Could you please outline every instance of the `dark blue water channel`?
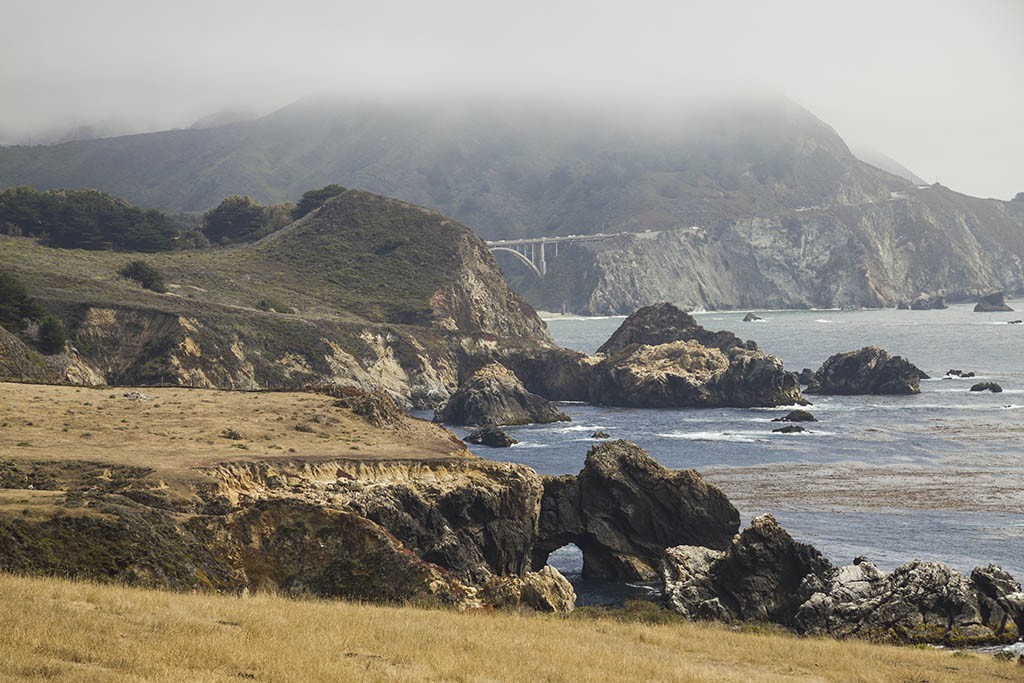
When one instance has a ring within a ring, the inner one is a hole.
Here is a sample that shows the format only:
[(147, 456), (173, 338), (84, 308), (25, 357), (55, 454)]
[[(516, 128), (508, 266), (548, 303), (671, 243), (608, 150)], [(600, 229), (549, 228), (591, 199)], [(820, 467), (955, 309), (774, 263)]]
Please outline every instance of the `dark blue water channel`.
[[(729, 329), (783, 359), (788, 369), (817, 368), (831, 354), (874, 344), (909, 359), (935, 378), (922, 383), (921, 395), (902, 397), (810, 397), (818, 420), (806, 434), (773, 434), (771, 419), (786, 412), (778, 409), (709, 409), (643, 410), (564, 404), (573, 422), (508, 428), (520, 443), (508, 449), (472, 448), (479, 456), (527, 464), (543, 474), (578, 473), (596, 429), (636, 442), (667, 468), (695, 468), (721, 487), (740, 509), (743, 524), (761, 512), (771, 512), (798, 539), (815, 545), (837, 564), (863, 554), (886, 570), (912, 558), (944, 561), (965, 571), (992, 561), (1024, 579), (1024, 325), (1007, 324), (1024, 313), (973, 313), (970, 306), (960, 305), (941, 311), (767, 311), (762, 322), (741, 323), (744, 312), (695, 314), (701, 324), (710, 329)], [(621, 318), (549, 319), (548, 328), (558, 344), (591, 353), (621, 324)], [(553, 555), (551, 562), (578, 584), (582, 602), (610, 599), (606, 586), (591, 587), (579, 580), (580, 556), (571, 546)], [(1005, 390), (999, 394), (969, 392), (975, 381), (997, 381)], [(947, 369), (974, 370), (976, 379), (942, 379)]]

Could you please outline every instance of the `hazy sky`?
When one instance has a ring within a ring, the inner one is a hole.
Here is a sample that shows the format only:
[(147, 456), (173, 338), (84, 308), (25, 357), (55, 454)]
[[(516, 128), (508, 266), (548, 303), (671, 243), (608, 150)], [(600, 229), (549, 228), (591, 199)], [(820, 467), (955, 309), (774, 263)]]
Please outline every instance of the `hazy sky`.
[(1024, 189), (1024, 0), (904, 1), (847, 0), (843, 2), (782, 0), (691, 2), (680, 0), (614, 2), (559, 0), (488, 3), (483, 0), (264, 1), (0, 0), (0, 132), (8, 138), (74, 124), (113, 121), (142, 130), (187, 126), (197, 118), (228, 107), (267, 112), (310, 93), (334, 90), (401, 92), (485, 87), (503, 91), (605, 93), (612, 99), (649, 91), (689, 92), (709, 84), (780, 90), (833, 126), (853, 146), (870, 146), (900, 161), (920, 176), (970, 194), (1007, 198)]

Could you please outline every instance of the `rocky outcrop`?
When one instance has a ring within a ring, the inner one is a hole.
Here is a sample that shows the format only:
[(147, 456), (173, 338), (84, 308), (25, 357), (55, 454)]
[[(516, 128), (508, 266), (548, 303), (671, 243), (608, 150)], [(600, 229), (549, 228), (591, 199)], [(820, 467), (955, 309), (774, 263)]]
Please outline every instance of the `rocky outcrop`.
[(845, 395), (868, 394), (916, 394), (920, 392), (920, 380), (929, 376), (908, 361), (898, 356), (891, 356), (883, 349), (876, 347), (865, 347), (859, 350), (833, 355), (817, 370), (810, 386), (806, 389), (808, 393)]
[(1015, 310), (1005, 303), (1005, 296), (1004, 292), (1000, 291), (991, 293), (981, 297), (974, 308), (974, 312), (1011, 312)]
[(574, 589), (567, 579), (552, 567), (546, 566), (536, 572), (528, 572), (522, 576), (495, 577), (482, 586), (478, 595), (481, 601), (497, 608), (513, 608), (522, 606), (543, 612), (565, 613), (574, 609), (576, 597)]
[(771, 429), (773, 433), (782, 433), (786, 434), (795, 433), (803, 433), (807, 431), (805, 428), (799, 425), (787, 425), (785, 426)]
[(760, 321), (764, 319), (751, 312), (748, 312), (741, 321), (746, 322), (751, 322)]
[(677, 613), (693, 618), (739, 621), (770, 622), (791, 625), (798, 610), (817, 588), (826, 585), (834, 570), (831, 564), (812, 546), (796, 542), (769, 514), (753, 519), (750, 527), (734, 538), (725, 551), (717, 551), (702, 547), (677, 547), (668, 549), (661, 568), (667, 603)]
[(1024, 596), (1017, 581), (996, 566), (976, 569), (970, 579), (941, 563), (912, 561), (887, 574), (860, 558), (852, 565), (835, 569), (814, 547), (797, 542), (769, 515), (761, 515), (724, 552), (691, 545), (667, 549), (662, 569), (666, 600), (672, 609), (689, 618), (744, 622), (772, 622), (805, 634), (825, 634), (838, 637), (853, 636), (904, 643), (931, 643), (957, 646), (1015, 642), (1024, 622)]
[(927, 294), (922, 293), (909, 304), (909, 310), (942, 310), (948, 308), (944, 296), (940, 295), (931, 296)]
[(692, 316), (670, 303), (660, 303), (640, 308), (627, 317), (611, 336), (598, 350), (600, 354), (613, 355), (634, 344), (652, 346), (681, 341), (694, 341), (703, 346), (715, 348), (725, 352), (736, 347), (752, 350), (757, 350), (756, 342), (740, 340), (734, 333), (727, 331), (711, 332), (700, 326)]
[(977, 392), (988, 391), (992, 393), (1001, 393), (1003, 390), (1000, 384), (993, 382), (983, 382), (974, 384), (970, 388), (970, 392)]
[(724, 494), (692, 470), (672, 471), (661, 466), (639, 447), (627, 441), (619, 440), (595, 445), (587, 454), (584, 467), (577, 476), (545, 477), (537, 540), (533, 554), (533, 567), (544, 567), (550, 553), (569, 543), (577, 545), (583, 553), (583, 576), (590, 578), (619, 579), (650, 579), (654, 577), (665, 548), (683, 543), (719, 548), (725, 548), (738, 528), (739, 516)]
[(515, 374), (499, 363), (490, 363), (476, 372), (452, 395), (444, 406), (435, 413), (434, 421), (452, 424), (473, 425), (513, 425), (535, 423), (546, 423), (570, 420), (569, 416), (541, 396), (528, 392)]
[(504, 430), (494, 425), (484, 425), (465, 436), (465, 441), (469, 443), (483, 445), (496, 448), (509, 447), (519, 442), (509, 436)]
[(647, 408), (732, 406), (739, 407), (790, 405), (805, 403), (795, 376), (785, 370), (781, 361), (776, 357), (737, 346), (724, 351), (692, 341), (678, 341), (654, 346), (631, 345), (591, 366), (587, 400), (592, 403)]

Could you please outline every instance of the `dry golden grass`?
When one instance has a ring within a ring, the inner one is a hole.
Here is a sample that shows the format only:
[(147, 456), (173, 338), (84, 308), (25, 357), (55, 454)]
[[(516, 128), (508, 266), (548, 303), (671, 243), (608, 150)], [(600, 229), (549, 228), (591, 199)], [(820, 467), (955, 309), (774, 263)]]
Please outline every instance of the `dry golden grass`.
[[(196, 466), (231, 460), (302, 458), (407, 458), (470, 455), (443, 428), (409, 417), (397, 428), (376, 428), (348, 410), (333, 407), (331, 397), (309, 393), (254, 393), (182, 388), (139, 388), (154, 400), (136, 401), (124, 398), (125, 388), (88, 388), (8, 383), (0, 383), (0, 457), (33, 460), (69, 459), (101, 461), (105, 463), (152, 467), (162, 473), (180, 472)], [(234, 441), (221, 435), (228, 428), (236, 430), (243, 438)]]
[(655, 626), (612, 621), (494, 613), (472, 613), (294, 600), (265, 595), (243, 598), (150, 591), (53, 579), (33, 579), (2, 575), (0, 583), (0, 677), (4, 680), (51, 681), (524, 681), (914, 681), (1024, 681), (1024, 667), (985, 656), (954, 656), (948, 652), (732, 631), (716, 626), (683, 623)]

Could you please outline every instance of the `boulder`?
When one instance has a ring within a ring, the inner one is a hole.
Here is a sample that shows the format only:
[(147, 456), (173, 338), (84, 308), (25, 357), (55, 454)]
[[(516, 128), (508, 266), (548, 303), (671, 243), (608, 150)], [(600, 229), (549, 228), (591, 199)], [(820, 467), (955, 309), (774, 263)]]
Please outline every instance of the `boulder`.
[(751, 312), (748, 312), (741, 321), (746, 322), (750, 322), (762, 320), (764, 319), (756, 315)]
[(788, 425), (781, 427), (772, 429), (772, 433), (802, 433), (807, 431), (804, 427), (797, 425)]
[(834, 571), (832, 565), (812, 546), (794, 541), (771, 515), (762, 515), (753, 520), (750, 527), (734, 538), (725, 552), (714, 552), (705, 548), (679, 547), (668, 549), (661, 567), (665, 598), (670, 608), (685, 616), (733, 621), (771, 622), (791, 626), (801, 605), (815, 592), (828, 584)]
[(470, 425), (512, 425), (534, 423), (545, 423), (570, 420), (569, 416), (541, 396), (528, 392), (515, 374), (499, 363), (490, 363), (477, 371), (450, 397), (444, 407), (435, 412), (434, 422)]
[(946, 372), (946, 377), (951, 377), (970, 378), (975, 376), (975, 373), (972, 371), (965, 371), (957, 369), (951, 369)]
[(805, 410), (797, 409), (789, 412), (784, 416), (772, 419), (772, 422), (816, 422), (817, 420), (811, 412)]
[(591, 436), (592, 439), (610, 439), (610, 434), (605, 431), (595, 431)]
[(1004, 292), (1000, 291), (991, 293), (981, 297), (974, 308), (974, 312), (1011, 312), (1015, 310), (1006, 304)]
[(682, 544), (726, 548), (739, 526), (739, 515), (723, 493), (693, 470), (670, 470), (661, 466), (639, 447), (629, 441), (617, 440), (594, 445), (587, 454), (584, 467), (577, 476), (545, 477), (538, 534), (533, 553), (534, 569), (545, 566), (551, 552), (571, 542), (583, 552), (583, 574), (585, 578), (607, 579), (648, 580), (657, 576), (657, 569), (666, 548)]
[(931, 299), (931, 308), (934, 310), (945, 310), (949, 308), (946, 302), (945, 297), (941, 295), (937, 295)]
[(922, 294), (910, 303), (910, 310), (932, 310), (932, 302), (930, 297), (925, 294)]
[(736, 347), (752, 350), (758, 349), (754, 341), (745, 341), (728, 331), (711, 332), (699, 325), (693, 317), (670, 303), (659, 303), (640, 308), (628, 317), (603, 345), (598, 349), (598, 353), (609, 355), (614, 354), (633, 344), (651, 346), (680, 341), (695, 341), (704, 346), (716, 348), (723, 351)]
[(846, 395), (869, 394), (916, 394), (920, 392), (919, 380), (929, 378), (923, 371), (900, 356), (891, 356), (881, 348), (871, 346), (855, 351), (836, 354), (827, 359), (815, 373), (813, 383), (806, 389), (807, 393)]
[(550, 566), (546, 566), (535, 572), (528, 572), (522, 576), (508, 576), (494, 577), (481, 587), (478, 596), (484, 603), (499, 609), (526, 607), (542, 612), (567, 613), (574, 609), (576, 597), (572, 584), (556, 569)]
[(814, 375), (814, 371), (809, 368), (803, 368), (797, 375), (797, 379), (799, 384), (803, 386), (807, 386), (813, 381)]
[(795, 375), (786, 371), (778, 358), (742, 347), (732, 347), (725, 351), (693, 341), (677, 341), (651, 346), (633, 344), (602, 360), (591, 369), (591, 378), (587, 400), (591, 403), (646, 408), (730, 406), (743, 407), (805, 404)]
[(504, 430), (494, 425), (484, 425), (470, 433), (465, 439), (466, 442), (499, 448), (504, 447), (509, 447), (519, 442), (507, 434)]
[(993, 393), (1001, 393), (1003, 390), (1000, 384), (993, 382), (980, 382), (982, 383), (977, 383), (971, 386), (970, 391), (975, 392), (989, 391)]

